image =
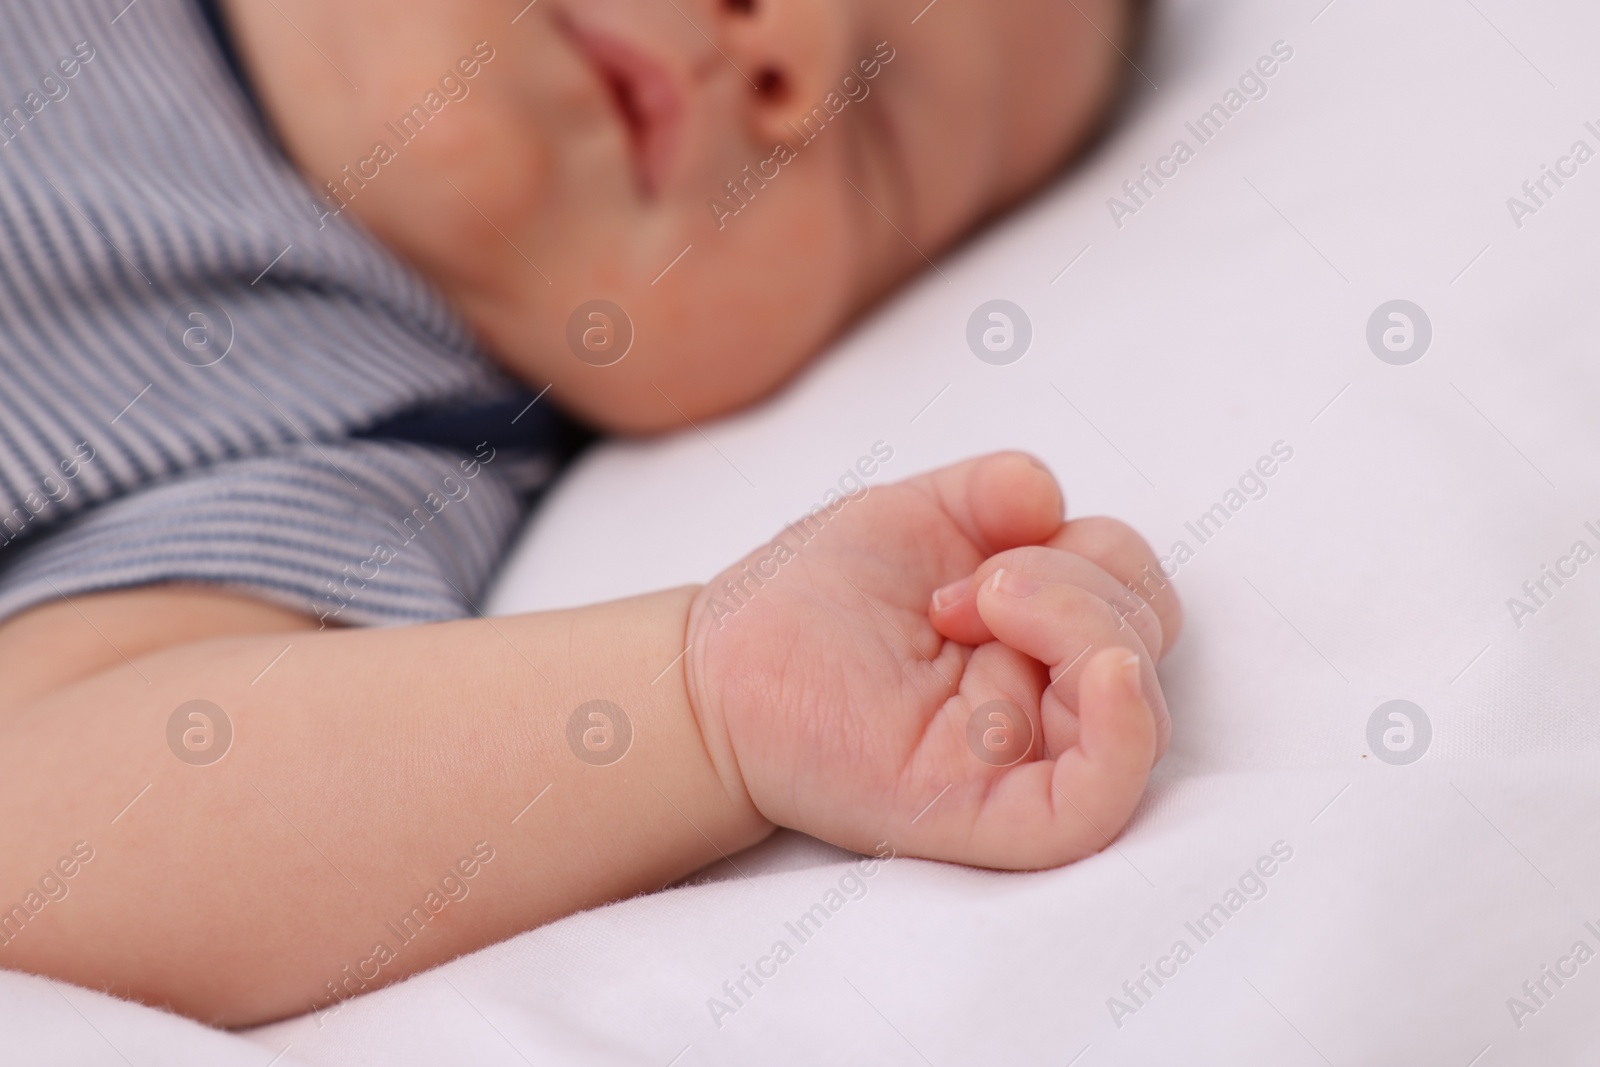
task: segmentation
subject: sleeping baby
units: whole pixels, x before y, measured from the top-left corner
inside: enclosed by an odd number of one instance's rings
[[[485,619],[476,606],[527,509],[588,435],[682,429],[770,395],[841,329],[977,224],[1031,192],[1096,133],[1118,91],[1141,17],[1131,0],[222,0],[12,0],[0,15],[0,849],[0,962],[236,1027],[319,1009],[577,910],[665,886],[788,827],[853,850],[1013,869],[1059,866],[1103,849],[1131,816],[1170,729],[1154,666],[1178,635],[1182,612],[1143,540],[1114,519],[1067,519],[1057,482],[1026,454],[993,454],[867,492],[852,486],[708,583],[569,610]]]

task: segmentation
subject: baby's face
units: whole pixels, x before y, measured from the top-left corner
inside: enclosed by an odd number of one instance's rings
[[[350,104],[360,120],[345,124],[296,112],[292,94],[252,55],[252,67],[291,150],[318,186],[364,156],[391,123],[483,41],[493,53],[454,99],[350,200],[347,208],[426,272],[467,315],[505,365],[605,425],[644,429],[738,406],[771,389],[859,311],[986,215],[1035,184],[1093,129],[1117,84],[1128,18],[1123,0],[592,0],[414,0],[407,14],[364,29],[328,27],[331,59],[362,88],[357,93],[312,55],[294,79]],[[580,305],[607,300],[624,311],[635,334],[630,352],[615,366],[596,368],[571,351],[568,323]],[[573,335],[603,346],[607,322],[582,316]],[[236,0],[234,22],[251,22]]]

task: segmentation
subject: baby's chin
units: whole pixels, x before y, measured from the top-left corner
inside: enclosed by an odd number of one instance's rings
[[[550,386],[550,399],[577,417],[602,430],[633,434],[680,430],[741,409],[768,396],[823,347],[846,321],[844,310],[807,301],[803,293],[771,288],[759,303],[728,300],[726,284],[714,276],[687,272],[677,285],[663,292],[664,283],[621,288],[557,278],[554,285],[530,285],[520,294],[467,293],[456,302],[496,364],[536,392]]]

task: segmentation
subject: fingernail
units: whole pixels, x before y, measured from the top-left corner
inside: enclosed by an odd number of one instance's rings
[[[1134,700],[1142,700],[1141,658],[1136,654],[1130,654],[1121,665],[1122,680],[1128,696]]]
[[[1040,582],[1024,574],[1003,569],[994,571],[991,587],[993,591],[1015,598],[1027,598],[1036,594],[1042,587]]]
[[[932,607],[935,612],[943,612],[957,604],[968,594],[973,582],[972,576],[968,576],[937,589],[932,595]]]

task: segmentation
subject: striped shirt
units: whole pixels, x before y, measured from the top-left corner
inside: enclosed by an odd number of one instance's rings
[[[5,0],[0,6],[0,620],[44,601],[156,582],[230,587],[341,624],[388,624],[458,617],[472,611],[536,489],[548,481],[573,438],[570,424],[491,365],[455,314],[427,284],[349,219],[319,220],[327,208],[274,145],[202,7],[193,0]]]

